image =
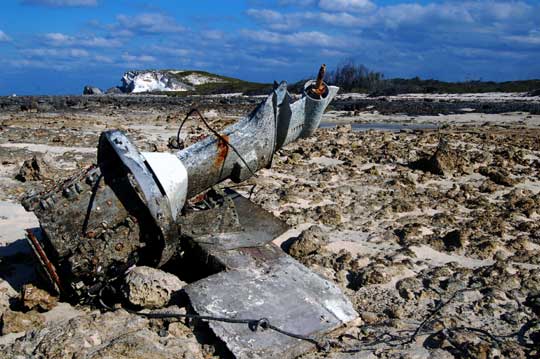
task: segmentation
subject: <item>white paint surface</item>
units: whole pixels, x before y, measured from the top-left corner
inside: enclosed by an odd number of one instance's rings
[[[150,166],[164,190],[168,199],[172,214],[174,219],[179,214],[184,205],[187,196],[188,182],[188,176],[186,168],[176,155],[169,153],[161,152],[144,152],[142,154]]]

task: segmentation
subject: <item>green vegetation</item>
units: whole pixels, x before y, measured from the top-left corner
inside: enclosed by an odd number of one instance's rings
[[[229,77],[215,74],[203,71],[186,71],[173,74],[175,73],[170,73],[178,80],[184,82],[183,78],[193,74],[214,78],[219,78],[223,82],[213,82],[199,85],[195,85],[195,91],[184,91],[164,92],[164,94],[171,96],[187,96],[196,94],[199,95],[222,94],[227,93],[242,93],[246,95],[265,95],[272,91],[273,86],[270,84],[251,82]]]
[[[354,61],[348,60],[339,65],[333,70],[327,73],[325,81],[329,84],[339,86],[343,92],[368,93],[372,96],[389,96],[407,93],[455,93],[518,92],[537,92],[540,88],[540,80],[509,81],[505,82],[481,81],[447,82],[430,79],[423,80],[418,77],[407,79],[398,78],[390,79],[385,79],[382,73],[372,71],[363,65],[358,65]],[[170,73],[177,79],[184,82],[183,78],[190,75],[195,74],[212,78],[219,78],[223,82],[214,82],[194,86],[195,91],[178,91],[161,93],[171,96],[207,95],[229,93],[242,93],[246,95],[266,95],[272,91],[273,84],[251,82],[202,71],[193,71],[189,70],[177,73]],[[294,93],[301,93],[306,80],[302,80],[289,85],[289,92]]]
[[[454,82],[446,82],[430,79],[425,81],[417,77],[412,79],[394,79],[386,80],[382,87],[373,91],[364,91],[374,95],[390,95],[404,93],[476,93],[499,92],[532,92],[540,88],[540,80],[506,81],[508,82],[478,81]]]
[[[540,80],[531,80],[500,82],[486,81],[447,82],[430,79],[424,80],[417,77],[410,79],[403,79],[399,78],[391,79],[385,79],[382,73],[372,71],[363,65],[354,63],[354,60],[346,60],[337,66],[335,70],[329,71],[326,77],[326,82],[329,84],[339,86],[343,92],[367,93],[373,96],[389,96],[407,93],[475,93],[498,92],[534,92],[540,90]],[[290,90],[297,93],[301,91],[305,80],[303,80],[290,86]]]

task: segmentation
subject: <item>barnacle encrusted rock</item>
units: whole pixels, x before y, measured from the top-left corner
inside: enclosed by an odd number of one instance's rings
[[[133,305],[146,308],[159,308],[164,306],[170,302],[171,298],[181,290],[186,284],[175,275],[153,268],[144,266],[140,266],[132,269],[125,278],[125,282],[123,288],[123,292],[126,299]]]
[[[34,155],[31,159],[25,160],[18,173],[16,179],[22,182],[31,181],[37,181],[52,178],[51,172],[52,174],[51,166],[48,160],[43,156],[38,155]]]
[[[193,358],[198,359],[203,357],[199,346],[194,338],[161,337],[155,332],[148,328],[148,319],[119,310],[102,314],[97,312],[49,325],[40,330],[27,333],[24,337],[6,346],[0,346],[3,357],[8,358],[56,358],[60,359],[75,358],[90,358],[94,359],[117,358],[136,359],[149,358]]]
[[[24,332],[30,330],[40,329],[43,325],[45,320],[42,314],[35,311],[31,311],[26,313],[13,311],[8,309],[3,314],[1,320],[1,327],[2,329],[1,334],[4,335],[11,333],[15,333]]]
[[[297,259],[301,258],[316,252],[322,248],[328,241],[326,234],[322,231],[320,227],[316,226],[312,226],[301,233],[297,240],[290,246],[288,253],[293,257]]]
[[[35,309],[42,311],[47,311],[52,309],[58,303],[58,298],[51,295],[46,291],[42,289],[38,288],[31,284],[28,284],[23,287],[21,296],[23,303],[24,307],[30,310]]]
[[[445,139],[441,139],[434,154],[428,158],[424,158],[412,163],[411,166],[414,169],[419,169],[426,172],[430,172],[437,175],[449,176],[461,166],[463,166],[463,162],[456,150],[452,149],[449,144]]]

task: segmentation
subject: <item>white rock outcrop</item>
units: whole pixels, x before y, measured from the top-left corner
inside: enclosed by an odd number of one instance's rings
[[[227,82],[227,80],[209,73],[194,71],[166,70],[150,70],[146,71],[129,71],[124,74],[122,78],[122,85],[119,87],[122,92],[127,93],[162,92],[175,91],[191,91],[195,90],[195,86],[211,83],[220,83]]]
[[[124,74],[122,78],[122,90],[126,93],[137,93],[163,91],[189,91],[195,89],[190,85],[182,82],[176,79],[171,73],[163,71],[129,71]]]

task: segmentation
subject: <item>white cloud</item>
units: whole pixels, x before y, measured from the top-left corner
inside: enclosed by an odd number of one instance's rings
[[[248,9],[246,12],[248,16],[255,18],[257,20],[270,23],[271,22],[276,22],[283,21],[283,20],[285,16],[282,14],[276,11],[267,9]]]
[[[195,54],[197,53],[202,55],[202,53],[191,49],[179,48],[160,46],[151,46],[150,49],[153,52],[164,55],[173,56],[183,57]]]
[[[278,3],[279,5],[284,6],[290,5],[301,6],[309,6],[313,5],[316,1],[317,0],[279,0]]]
[[[540,31],[538,30],[532,30],[526,35],[515,35],[507,36],[506,35],[505,40],[516,43],[526,45],[540,45]]]
[[[464,3],[446,3],[440,4],[434,3],[423,6],[424,5],[416,4],[401,4],[380,8],[375,15],[372,25],[377,26],[384,26],[388,28],[395,29],[401,26],[417,25],[422,24],[429,24],[438,25],[442,23],[474,23],[474,19],[469,8]]]
[[[101,47],[108,48],[121,46],[123,44],[117,39],[112,39],[100,37],[93,36],[91,37],[85,38],[81,38],[77,39],[77,43],[79,46],[90,47]]]
[[[110,64],[114,63],[114,60],[111,58],[107,56],[101,55],[95,55],[94,58],[94,60],[100,63]]]
[[[223,31],[217,30],[209,30],[201,32],[201,36],[205,39],[210,40],[221,40],[225,37],[225,33]]]
[[[456,48],[453,47],[449,49],[455,56],[465,58],[472,60],[482,60],[496,58],[500,59],[504,58],[509,59],[515,59],[519,60],[526,59],[529,55],[528,53],[524,53],[512,51],[496,50],[476,48],[466,48],[462,47]]]
[[[331,36],[318,31],[303,32],[285,33],[287,34],[268,31],[258,31],[242,30],[242,34],[246,37],[257,42],[271,44],[282,44],[301,47],[311,47],[316,46],[321,47],[340,47],[345,45],[345,42],[340,38]]]
[[[403,26],[422,26],[439,27],[454,24],[475,25],[479,27],[506,27],[523,26],[523,21],[533,21],[535,10],[531,5],[520,1],[508,2],[479,0],[471,1],[456,1],[436,2],[423,5],[419,3],[405,2],[392,5],[377,7],[369,0],[319,0],[319,7],[325,11],[312,11],[280,12],[268,9],[250,9],[246,12],[249,16],[273,30],[291,30],[304,28],[314,23],[321,23],[338,27],[348,27],[360,29],[372,29],[378,31],[382,29],[397,29]],[[363,13],[358,13],[361,9]]]
[[[68,43],[66,42],[71,42],[75,39],[73,37],[60,33],[48,33],[44,35],[46,39],[54,43],[62,45]]]
[[[10,42],[11,40],[11,38],[1,30],[0,31],[0,42]]]
[[[51,68],[51,64],[46,61],[33,60],[23,59],[18,59],[14,60],[10,60],[9,63],[12,66],[16,68],[45,68],[49,69]]]
[[[23,4],[34,5],[38,5],[52,7],[88,7],[97,6],[98,3],[97,0],[23,0],[21,1]]]
[[[47,58],[53,57],[58,58],[76,58],[87,57],[89,56],[89,52],[83,49],[79,49],[75,48],[71,49],[65,49],[38,48],[34,49],[25,49],[20,52],[30,57]]]
[[[117,16],[118,24],[117,29],[124,30],[128,30],[135,33],[152,33],[156,34],[161,33],[176,33],[185,31],[185,28],[176,23],[175,19],[169,16],[157,13],[145,13],[134,16],[122,15],[123,14]]]
[[[60,46],[58,47],[67,46],[96,47],[109,48],[118,47],[122,45],[121,40],[94,36],[84,37],[76,37],[60,33],[48,33],[44,35],[45,41],[49,44],[53,46]]]
[[[352,12],[361,11],[363,12],[372,10],[376,8],[376,5],[369,0],[319,0],[319,7],[325,10],[330,11],[345,11]]]
[[[246,13],[251,17],[260,22],[267,25],[271,30],[285,30],[298,29],[311,22],[323,23],[340,27],[349,27],[361,25],[365,23],[365,17],[358,17],[345,12],[314,12],[310,11],[291,13],[280,13],[273,10],[263,9],[249,9]]]
[[[478,18],[491,18],[499,21],[510,20],[518,18],[522,18],[534,14],[534,10],[531,5],[525,3],[520,1],[510,1],[506,2],[494,1],[490,2],[484,1],[476,1],[472,2],[467,2],[465,6],[476,13]]]
[[[300,28],[309,22],[325,23],[335,26],[356,26],[365,23],[365,17],[356,16],[346,12],[317,12],[309,11],[290,13],[280,13],[276,11],[267,9],[250,9],[245,13],[249,16],[262,23],[267,24],[272,30],[285,30],[297,28]]]
[[[156,58],[150,55],[132,55],[126,52],[127,53],[122,54],[122,59],[127,62],[132,63],[148,63],[157,62]]]
[[[365,25],[369,18],[367,20],[363,17],[354,16],[348,13],[344,12],[336,13],[332,13],[322,12],[319,16],[320,20],[325,23],[335,26],[351,27]]]

